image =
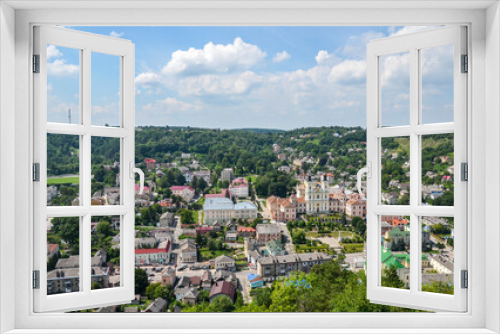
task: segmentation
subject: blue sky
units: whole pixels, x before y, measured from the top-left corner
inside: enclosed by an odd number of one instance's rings
[[[365,59],[367,42],[374,39],[421,30],[424,27],[71,27],[74,29],[129,39],[135,44],[136,58],[136,125],[162,125],[225,128],[239,128],[252,127],[289,129],[306,126],[328,126],[333,125],[366,126],[366,64]],[[67,107],[72,108],[72,123],[77,122],[78,96],[78,52],[60,47],[49,47],[49,121],[67,122]],[[423,88],[424,122],[449,121],[452,114],[453,93],[449,85],[453,63],[448,56],[453,49],[444,47],[441,53],[433,50],[423,70],[426,80]],[[92,124],[118,124],[118,74],[119,64],[117,57],[96,54],[92,59]],[[408,117],[408,60],[406,55],[388,56],[384,65],[382,97],[384,125],[406,125]],[[445,55],[436,62],[436,54]]]

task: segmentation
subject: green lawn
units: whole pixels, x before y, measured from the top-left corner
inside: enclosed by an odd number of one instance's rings
[[[267,207],[267,203],[264,199],[262,202],[262,203],[264,207]]]
[[[79,177],[77,176],[72,176],[68,177],[60,177],[48,178],[47,181],[47,185],[51,185],[70,184],[79,184]]]
[[[364,244],[342,244],[342,245],[344,249],[345,253],[359,253],[364,251]]]

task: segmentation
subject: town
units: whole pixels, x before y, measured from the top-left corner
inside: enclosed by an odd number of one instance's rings
[[[258,310],[278,310],[269,302],[261,302],[268,291],[277,292],[279,282],[311,290],[312,280],[308,275],[331,263],[338,265],[339,270],[362,276],[366,268],[366,180],[360,193],[356,187],[356,171],[366,163],[366,131],[360,128],[306,128],[288,132],[245,131],[243,140],[254,141],[255,158],[248,152],[234,152],[231,146],[211,152],[202,146],[209,145],[196,137],[213,134],[223,136],[230,132],[182,128],[137,128],[137,166],[146,173],[146,185],[142,194],[135,188],[136,220],[135,237],[136,297],[129,305],[108,306],[91,311],[100,312],[177,312],[250,311],[249,305],[259,305]],[[48,218],[47,223],[47,294],[69,293],[79,290],[78,218]],[[422,282],[424,291],[453,293],[453,219],[448,217],[422,217]],[[453,205],[453,147],[447,135],[437,135],[427,140],[422,156],[422,205]],[[380,216],[382,275],[393,279],[382,279],[382,285],[409,289],[410,219],[406,216]],[[119,287],[120,253],[120,216],[92,218],[92,289]],[[387,138],[382,141],[382,205],[409,204],[409,165],[408,140]],[[119,151],[111,139],[101,145],[114,153],[100,153],[92,167],[92,205],[115,205],[120,203],[120,164],[114,152]],[[47,186],[47,205],[78,205],[77,173],[69,167],[56,171],[55,164]],[[174,143],[164,147],[159,143],[153,152],[146,144],[158,131],[164,136],[184,137],[192,151]],[[69,157],[66,166],[70,166],[74,155],[71,143],[61,143],[55,135],[47,141]]]

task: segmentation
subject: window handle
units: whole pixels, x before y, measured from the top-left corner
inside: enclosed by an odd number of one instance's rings
[[[137,168],[134,166],[134,162],[130,162],[129,166],[130,168],[130,177],[133,179],[135,179],[135,173],[139,174],[140,180],[140,189],[139,194],[142,194],[144,189],[144,173],[141,169]]]
[[[370,178],[371,176],[371,163],[369,162],[367,162],[367,166],[363,168],[360,169],[357,173],[357,185],[358,193],[361,194],[362,192],[361,188],[362,182],[362,176],[363,174],[367,174],[367,177]]]

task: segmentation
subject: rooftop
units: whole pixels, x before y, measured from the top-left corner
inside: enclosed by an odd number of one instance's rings
[[[216,198],[207,198],[205,199],[204,208],[203,208],[205,211],[210,210],[233,210],[234,206],[233,202],[229,199],[224,197]]]

